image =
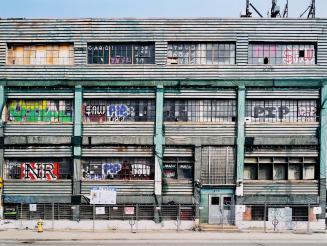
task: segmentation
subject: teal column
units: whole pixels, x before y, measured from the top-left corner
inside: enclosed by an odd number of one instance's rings
[[[5,87],[2,85],[0,85],[0,142],[0,177],[3,178],[4,163],[4,135],[2,117],[3,110],[6,102],[6,98]],[[4,212],[3,205],[3,196],[2,198],[3,192],[3,188],[1,188],[0,191],[0,219],[3,219],[3,210]]]
[[[73,163],[73,195],[80,195],[81,193],[81,156],[82,134],[82,102],[83,98],[82,91],[82,86],[80,85],[76,85],[75,87],[74,100],[74,125],[73,148],[73,154],[74,158]],[[79,220],[79,206],[77,205],[73,211],[73,219],[75,220]]]
[[[164,93],[164,89],[162,85],[158,85],[156,89],[156,110],[155,133],[154,139],[155,151],[155,175],[154,179],[155,183],[154,186],[154,193],[157,205],[160,205],[162,202],[162,176],[163,154],[163,147],[165,140],[164,141],[163,124],[163,113]],[[155,221],[159,223],[158,213],[156,213],[155,216]]]
[[[320,205],[322,209],[322,213],[319,218],[321,219],[325,219],[326,203],[326,175],[327,153],[327,83],[324,83],[321,89],[321,102],[320,123],[320,164],[319,187],[320,185],[319,194],[320,194],[319,201],[319,205]]]
[[[243,196],[243,182],[244,160],[244,155],[245,133],[245,128],[244,124],[245,120],[245,88],[244,86],[240,86],[238,87],[237,106],[237,141],[236,146],[237,150],[236,152],[237,156],[236,167],[236,195],[239,196]]]

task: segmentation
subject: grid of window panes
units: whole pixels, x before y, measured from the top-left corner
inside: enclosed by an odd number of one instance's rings
[[[113,44],[105,43],[99,43],[95,44],[88,44],[87,48],[88,50],[88,64],[155,64],[155,47],[154,43],[117,43]]]
[[[155,117],[155,101],[151,99],[95,99],[88,99],[83,102],[83,121],[86,122],[128,122],[132,121],[137,122],[147,122],[154,121]]]
[[[318,160],[317,155],[304,153],[309,150],[314,152],[317,151],[315,147],[301,147],[297,148],[293,147],[277,147],[273,148],[269,147],[248,147],[246,150],[244,165],[244,179],[247,180],[312,180],[316,179],[318,164]],[[252,154],[254,150],[258,154]],[[295,150],[297,154],[293,154]],[[304,154],[300,154],[302,151]],[[258,153],[262,152],[262,154]]]
[[[7,63],[11,65],[74,65],[74,49],[72,44],[30,44],[32,45],[24,44],[8,44],[8,52]]]
[[[40,167],[43,168],[42,165],[50,165],[55,163],[58,165],[59,177],[55,178],[57,179],[71,179],[72,177],[72,162],[69,158],[57,159],[52,158],[50,159],[38,159],[28,160],[24,159],[20,160],[16,159],[7,159],[5,163],[5,178],[8,179],[25,179],[22,174],[22,170],[26,169],[25,168],[24,165],[29,164],[31,168],[35,164],[36,166],[34,172],[38,173],[38,169],[36,168]],[[41,179],[46,181],[45,177],[41,178],[34,177],[35,180]],[[46,167],[49,169],[49,166]]]
[[[276,100],[246,100],[246,117],[251,118],[251,122],[319,122],[319,117],[318,100]]]
[[[191,157],[165,157],[163,161],[163,174],[166,179],[177,180],[192,180],[193,178],[193,158]]]
[[[118,158],[111,157],[113,158],[91,158],[82,160],[82,175],[83,179],[90,180],[153,180],[154,176],[154,162],[153,158],[137,157],[132,157]]]
[[[235,64],[235,43],[169,43],[168,46],[167,56],[167,60],[168,64],[203,64],[207,65],[216,64]]]
[[[7,101],[7,106],[8,122],[51,122],[66,123],[72,122],[73,118],[73,102],[70,100],[65,100],[53,99],[55,100],[47,99],[43,100],[21,99],[19,100],[15,99],[11,99]]]
[[[316,49],[314,44],[299,44],[265,43],[253,43],[249,45],[248,58],[248,64],[273,64],[271,65],[277,64],[286,65],[299,64],[310,65],[316,63]]]
[[[167,99],[164,103],[164,120],[170,122],[231,122],[235,121],[236,115],[236,100],[213,100],[191,99]]]

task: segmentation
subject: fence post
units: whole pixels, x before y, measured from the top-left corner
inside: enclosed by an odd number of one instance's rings
[[[139,213],[139,204],[136,204],[136,219],[135,217],[136,221],[136,232],[138,232],[138,227]]]
[[[22,229],[23,225],[23,220],[22,222],[23,218],[23,214],[22,216],[23,210],[23,206],[21,202],[20,206],[21,204],[20,209],[20,221],[21,221],[20,225],[20,229]]]
[[[181,209],[180,208],[180,204],[178,204],[178,208],[177,221],[177,229],[178,233],[180,229],[180,213]]]
[[[93,204],[93,210],[92,208],[93,214],[93,232],[95,232],[95,204]]]
[[[54,203],[52,203],[52,229],[54,232]]]
[[[310,203],[308,203],[308,211],[307,226],[307,232],[309,235],[310,231]]]
[[[264,232],[266,233],[267,232],[266,223],[267,210],[267,206],[265,202],[264,207]]]

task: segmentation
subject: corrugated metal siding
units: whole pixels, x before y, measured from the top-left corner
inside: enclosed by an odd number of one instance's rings
[[[71,124],[6,124],[4,128],[4,135],[7,136],[71,136],[73,132],[73,125]]]
[[[10,99],[71,99],[74,97],[74,93],[72,92],[65,92],[57,91],[53,90],[52,92],[25,92],[9,91],[6,93],[6,97]]]
[[[114,92],[89,92],[87,91],[83,93],[83,98],[88,99],[104,99],[102,98],[109,99],[119,99],[123,98],[142,99],[146,99],[155,98],[155,94],[149,92],[135,93],[118,92],[120,93]]]
[[[248,62],[248,43],[249,45],[248,39],[248,35],[244,34],[240,34],[237,36],[236,47],[236,64],[247,64]]]
[[[165,136],[170,137],[194,137],[217,136],[235,136],[236,132],[236,128],[235,123],[225,124],[207,124],[201,123],[203,124],[195,123],[197,124],[169,123],[165,123]]]
[[[128,123],[120,124],[122,123],[104,124],[83,124],[83,135],[86,136],[153,136],[154,134],[154,123],[150,123],[146,122],[138,123],[132,122],[134,123]]]
[[[167,58],[167,50],[168,42],[164,41],[159,41],[155,43],[156,54],[155,55],[155,60],[157,65],[162,65],[166,64]]]
[[[319,123],[296,123],[292,124],[288,123],[246,123],[245,131],[245,135],[248,136],[315,136],[317,135],[317,131],[319,127]]]
[[[246,94],[247,99],[260,99],[258,100],[267,99],[315,99],[319,99],[320,95],[320,94],[319,90],[248,90],[247,89]]]
[[[69,19],[65,20],[55,19],[35,19],[31,20],[21,19],[0,19],[0,39],[9,42],[73,42],[77,44],[82,40],[88,42],[105,42],[109,40],[113,42],[128,42],[143,41],[163,43],[169,41],[220,41],[237,42],[237,37],[248,36],[249,42],[256,41],[263,41],[278,42],[282,41],[297,42],[314,42],[321,41],[318,52],[326,53],[327,49],[323,38],[327,20],[323,19],[304,20],[300,19],[267,19],[263,18],[259,20],[254,18],[243,19],[234,19],[199,18],[195,19]],[[218,65],[165,65],[133,65],[116,65],[118,66],[76,64],[76,66],[6,66],[0,67],[0,72],[4,78],[24,79],[28,78],[47,79],[92,79],[96,78],[100,80],[117,79],[217,79],[221,78],[236,79],[242,78],[263,79],[292,78],[325,78],[327,73],[327,66],[276,66]],[[165,52],[157,52],[156,61],[161,62],[166,60]],[[319,58],[319,64],[325,64],[327,60],[323,56]],[[75,62],[83,62],[78,57]]]
[[[0,66],[2,66],[6,64],[6,51],[7,47],[6,43],[2,40],[0,42]]]
[[[164,157],[193,157],[193,149],[191,148],[186,148],[168,147],[164,147]]]
[[[134,147],[126,147],[123,146],[119,147],[100,147],[86,148],[82,148],[82,156],[85,157],[152,157],[153,155],[153,149],[150,147],[140,147],[142,146]]]
[[[70,147],[64,146],[66,147],[30,147],[22,149],[18,148],[9,148],[11,149],[6,148],[4,151],[4,157],[9,158],[13,158],[22,157],[26,158],[31,157],[41,157],[45,158],[52,157],[71,157],[72,153],[72,148]]]
[[[245,154],[246,157],[272,157],[270,156],[279,157],[318,157],[318,150],[310,149],[303,149],[305,148],[300,149],[298,148],[294,149],[280,150],[277,148],[274,150],[268,151],[264,149],[261,151],[257,149],[252,150],[254,151],[248,152],[248,150]]]
[[[90,191],[92,187],[111,186],[116,187],[117,191],[117,195],[153,195],[154,193],[154,181],[150,180],[152,181],[102,181],[104,182],[96,181],[82,181],[81,184],[81,194],[86,195],[90,195]]]
[[[327,32],[325,28],[324,30],[324,34],[320,35],[318,39],[317,51],[317,64],[319,65],[326,66],[327,64]]]
[[[8,195],[60,195],[71,195],[72,193],[72,184],[71,180],[49,181],[19,181],[5,180],[4,185],[3,194]]]
[[[305,195],[318,195],[318,182],[316,181],[312,181],[310,182],[297,183],[287,182],[272,182],[274,183],[260,182],[250,183],[244,182],[244,195]]]
[[[232,99],[236,98],[236,91],[234,90],[223,90],[209,91],[203,90],[199,89],[201,90],[189,90],[169,91],[169,90],[165,92],[164,97],[167,98],[179,98],[192,99],[196,98],[203,99]]]
[[[162,191],[163,195],[169,195],[173,196],[180,195],[188,195],[192,196],[193,194],[193,187],[192,182],[169,182],[165,184],[163,184]]]
[[[75,54],[74,61],[75,65],[83,65],[87,64],[87,43],[83,41],[75,41],[74,44],[74,56]]]

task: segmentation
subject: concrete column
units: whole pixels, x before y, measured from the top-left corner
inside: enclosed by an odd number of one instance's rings
[[[3,179],[4,162],[4,137],[3,126],[2,117],[3,109],[5,105],[6,99],[5,91],[5,87],[2,85],[0,85],[0,177]],[[0,193],[0,219],[3,219],[3,213],[4,209],[3,208],[3,198],[2,196],[3,192],[3,188],[1,188]]]
[[[74,100],[74,125],[73,148],[73,153],[74,157],[73,164],[73,190],[72,195],[80,195],[81,193],[81,156],[82,134],[82,102],[83,98],[82,91],[82,86],[80,85],[76,85],[75,87]],[[75,220],[79,220],[79,206],[75,206],[75,208],[73,211],[73,219]]]
[[[201,182],[200,184],[201,176],[202,157],[201,152],[202,146],[195,146],[194,157],[195,161],[194,162],[194,203],[196,206],[196,217],[198,220],[200,215],[199,212],[199,207],[201,199],[200,195],[201,189]]]
[[[243,196],[243,181],[244,159],[244,155],[245,133],[245,128],[244,124],[245,120],[245,87],[243,86],[239,86],[238,88],[237,109],[237,142],[236,146],[237,150],[236,152],[237,156],[236,167],[236,196]]]
[[[320,123],[320,165],[319,188],[320,194],[319,201],[319,205],[320,205],[322,209],[322,213],[319,218],[321,219],[325,219],[326,203],[326,175],[327,153],[327,83],[324,83],[321,89],[321,102]]]
[[[163,109],[164,93],[164,89],[162,85],[158,85],[156,89],[156,111],[155,134],[154,138],[155,152],[155,178],[154,176],[155,182],[154,193],[157,205],[161,205],[162,201],[162,177],[163,155],[164,136],[163,129]],[[158,210],[155,210],[155,221],[158,222],[160,221],[159,217]]]

